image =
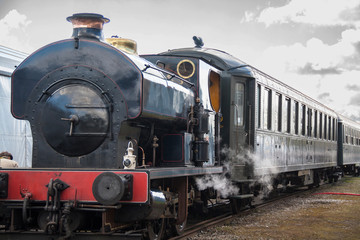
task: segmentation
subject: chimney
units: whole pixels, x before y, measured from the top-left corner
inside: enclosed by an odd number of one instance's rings
[[[103,27],[104,24],[109,22],[110,20],[107,18],[103,17],[103,15],[91,13],[76,13],[71,16],[67,17],[67,21],[71,22],[73,25],[73,33],[72,37],[75,38],[95,38],[99,40],[103,41],[104,39],[102,31]]]

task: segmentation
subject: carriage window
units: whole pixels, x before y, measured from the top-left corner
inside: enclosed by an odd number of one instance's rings
[[[293,124],[292,124],[294,129],[294,133],[297,134],[299,133],[298,128],[299,130],[299,103],[294,101],[293,104],[293,112],[292,116],[293,120]]]
[[[323,130],[324,134],[324,138],[326,141],[327,137],[327,117],[328,116],[324,115],[324,132]]]
[[[317,138],[318,134],[318,113],[316,109],[314,112],[314,137]]]
[[[332,129],[332,133],[333,139],[331,140],[335,141],[336,137],[336,129],[335,131],[336,127],[336,122],[334,118],[333,119]]]
[[[332,139],[331,132],[331,118],[329,115],[328,120],[328,140],[331,140]]]
[[[299,107],[299,135],[302,134],[303,119],[303,112],[301,107],[301,110],[299,105]]]
[[[334,124],[333,128],[334,134],[334,139],[332,140],[336,141],[337,139],[337,121],[334,117]]]
[[[235,126],[242,126],[244,122],[244,85],[241,83],[236,83],[235,86],[234,103],[233,101],[234,109],[234,122]]]
[[[286,98],[283,105],[283,116],[282,120],[285,132],[290,133],[290,118],[291,110],[290,99],[288,98]]]
[[[263,115],[264,129],[271,129],[271,91],[272,90],[264,88],[264,93],[263,102],[264,100],[263,107]]]
[[[313,137],[312,132],[312,109],[308,109],[307,112],[307,118],[308,116],[307,123],[307,136],[311,137],[312,135]]]
[[[274,109],[274,125],[277,130],[277,131],[281,131],[281,95],[277,93],[275,94]]]
[[[261,109],[262,111],[261,104],[262,101],[261,96],[262,98],[261,90],[261,86],[262,85],[258,84],[257,89],[257,95],[258,99],[257,106],[258,107],[257,112],[257,118],[258,116],[257,122],[258,128],[261,128]]]
[[[319,115],[319,138],[321,139],[323,137],[322,134],[323,120],[323,115],[321,112]]]
[[[302,105],[301,116],[301,134],[304,135],[306,134],[306,106],[304,105]]]

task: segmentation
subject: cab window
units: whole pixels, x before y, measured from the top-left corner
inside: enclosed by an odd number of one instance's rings
[[[244,85],[241,83],[237,83],[235,84],[234,103],[234,125],[237,126],[243,126],[244,122]]]

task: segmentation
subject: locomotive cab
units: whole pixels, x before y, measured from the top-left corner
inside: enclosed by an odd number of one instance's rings
[[[182,78],[181,85],[186,84],[185,81],[189,82],[193,84],[194,97],[202,110],[199,109],[204,118],[200,117],[198,125],[198,134],[202,135],[202,140],[196,140],[186,135],[181,134],[177,135],[172,134],[164,136],[164,149],[161,153],[161,166],[172,166],[193,165],[192,161],[197,165],[212,166],[216,164],[220,164],[219,151],[220,147],[218,139],[220,139],[219,130],[221,114],[221,96],[220,77],[221,71],[202,60],[194,57],[186,57],[154,55],[143,55],[144,58],[160,67],[166,71],[165,75],[170,78],[174,73]],[[188,119],[186,132],[193,131],[191,124],[193,124],[191,118]],[[178,154],[185,148],[184,154]],[[176,104],[174,109],[178,108]],[[190,149],[187,149],[189,145]],[[194,151],[191,151],[192,147]]]
[[[209,100],[203,100],[206,106],[216,111],[215,124],[219,125],[214,129],[221,140],[216,144],[214,152],[219,153],[218,158],[223,160],[228,159],[228,152],[220,158],[220,148],[235,151],[235,155],[243,153],[244,149],[254,148],[254,127],[252,123],[255,117],[255,80],[252,75],[251,71],[246,64],[241,64],[241,62],[233,57],[223,52],[217,50],[197,47],[194,48],[170,50],[158,55],[142,56],[152,62],[161,66],[166,69],[179,75],[187,78],[196,84],[205,83],[199,87],[197,84],[197,91],[204,96],[207,90],[205,85],[209,86]],[[241,180],[248,179],[250,175],[244,173],[252,173],[246,169],[249,167],[243,162],[237,162],[233,159],[233,163],[236,168],[236,176]],[[191,69],[196,69],[192,75]],[[188,75],[183,76],[183,72]],[[196,64],[190,64],[191,61]],[[220,99],[216,99],[219,95]]]

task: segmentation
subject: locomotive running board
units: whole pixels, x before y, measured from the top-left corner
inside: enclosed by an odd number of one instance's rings
[[[231,196],[231,198],[238,199],[242,199],[253,198],[254,196],[254,194],[241,194],[243,195],[239,195]]]
[[[216,174],[220,174],[224,172],[223,167],[221,166],[218,166],[214,167],[178,167],[166,168],[168,167],[160,168],[151,168],[147,169],[150,173],[150,179],[157,179],[175,177],[195,176],[197,175]]]

